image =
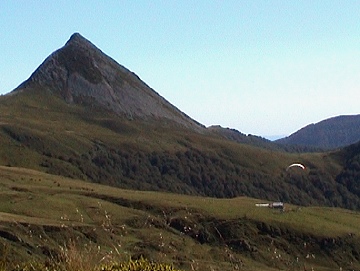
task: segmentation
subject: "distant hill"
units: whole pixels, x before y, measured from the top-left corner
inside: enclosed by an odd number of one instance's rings
[[[269,140],[265,138],[258,136],[249,134],[247,135],[235,129],[227,128],[222,127],[218,125],[214,125],[207,128],[208,130],[209,131],[222,137],[229,140],[235,141],[235,142],[247,144],[263,148],[270,149],[276,149],[278,150],[283,149],[281,145],[276,144]]]
[[[316,147],[304,145],[300,145],[282,144],[272,141],[262,137],[250,134],[247,135],[235,129],[227,128],[222,127],[218,125],[214,125],[207,128],[209,132],[217,135],[225,139],[233,141],[244,144],[252,145],[253,146],[271,150],[302,153],[303,152],[316,152],[323,151],[323,149]]]
[[[333,149],[346,146],[360,141],[360,115],[343,115],[324,120],[315,124],[311,124],[303,128],[287,137],[274,141],[279,144],[305,146],[309,146],[326,149]]]

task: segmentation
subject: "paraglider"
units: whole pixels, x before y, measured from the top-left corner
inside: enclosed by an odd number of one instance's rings
[[[291,168],[294,167],[298,167],[304,170],[305,170],[305,166],[302,164],[298,163],[294,163],[290,165],[286,168],[286,172],[287,171]]]

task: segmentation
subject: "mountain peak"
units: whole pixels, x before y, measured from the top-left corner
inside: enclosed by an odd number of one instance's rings
[[[80,48],[88,48],[88,49],[92,48],[96,50],[97,49],[95,45],[90,42],[89,40],[84,37],[79,33],[76,32],[71,35],[69,39],[66,43],[65,46],[72,46]]]
[[[74,33],[73,33],[68,41],[68,43],[71,42],[79,42],[88,41],[87,39],[83,37],[80,33],[76,32]]]
[[[129,118],[136,118],[145,119],[152,118],[170,121],[197,130],[202,130],[204,127],[189,117],[172,105],[147,85],[136,75],[105,54],[88,40],[78,33],[74,33],[63,47],[52,53],[35,71],[30,78],[20,85],[15,91],[29,87],[40,87],[62,97],[66,102],[85,105],[87,104],[100,106],[119,115],[125,116]]]

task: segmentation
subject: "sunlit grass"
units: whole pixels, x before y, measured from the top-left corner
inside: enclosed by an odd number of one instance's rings
[[[210,267],[214,270],[231,270],[236,266],[246,266],[246,270],[263,270],[265,261],[279,267],[283,262],[271,260],[276,249],[288,264],[294,262],[297,256],[303,262],[326,266],[327,261],[322,258],[306,259],[307,252],[298,252],[303,244],[291,244],[292,250],[288,251],[281,249],[283,240],[279,237],[264,236],[258,244],[252,244],[252,238],[258,237],[258,225],[262,223],[277,231],[288,231],[297,236],[323,238],[340,238],[360,235],[359,213],[342,209],[318,207],[300,207],[285,203],[285,211],[258,207],[254,205],[264,200],[245,197],[229,199],[218,199],[206,197],[199,197],[159,192],[125,190],[47,174],[32,170],[12,167],[0,167],[0,211],[1,229],[29,244],[37,244],[58,251],[56,260],[65,259],[78,269],[100,268],[104,262],[100,259],[116,259],[116,263],[126,263],[132,254],[141,255],[161,263],[172,263],[184,270],[205,270]],[[248,237],[240,237],[257,249],[264,259],[259,262],[253,260],[250,252],[236,253],[222,238],[224,232],[217,232],[222,224],[234,227],[233,231],[241,231],[240,224],[247,228]],[[202,244],[196,239],[197,229],[208,234],[209,242]],[[76,261],[76,254],[88,264],[91,262],[92,267]],[[39,262],[27,265],[28,271],[31,266],[40,267]],[[3,260],[0,268],[9,268]],[[175,221],[179,221],[179,226],[169,226]],[[89,250],[96,256],[88,259]],[[97,251],[96,239],[102,249]],[[59,235],[56,239],[52,239],[51,234]],[[113,262],[109,262],[104,268],[109,268]]]

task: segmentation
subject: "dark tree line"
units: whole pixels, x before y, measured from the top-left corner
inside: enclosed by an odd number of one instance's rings
[[[360,176],[360,154],[357,161],[349,161],[349,164],[340,175],[335,178],[328,173],[314,168],[307,174],[295,174],[285,173],[280,176],[274,176],[240,166],[236,161],[232,161],[214,153],[209,153],[193,148],[189,148],[185,151],[169,152],[170,151],[148,153],[140,150],[111,148],[101,145],[96,145],[92,150],[80,156],[67,158],[62,157],[64,164],[71,164],[81,172],[76,174],[68,171],[70,177],[81,177],[91,181],[124,188],[143,190],[166,191],[183,194],[208,196],[222,198],[229,198],[239,196],[247,196],[302,205],[321,205],[343,207],[354,209],[360,208],[360,187],[358,183]],[[50,172],[57,168],[53,165],[48,167]]]
[[[111,147],[100,143],[95,143],[91,149],[81,154],[75,152],[70,149],[58,144],[54,139],[45,139],[39,135],[10,127],[3,127],[4,131],[13,139],[41,156],[40,164],[48,173],[61,175],[124,188],[143,190],[166,191],[183,194],[209,196],[221,198],[225,197],[248,196],[263,199],[292,203],[302,205],[322,205],[360,209],[360,144],[352,145],[335,154],[344,166],[340,174],[335,177],[316,168],[310,168],[309,174],[291,174],[285,173],[277,177],[254,169],[242,167],[233,156],[219,153],[201,150],[190,146],[185,150],[173,152],[167,151],[154,151],[150,152],[128,146]]]

